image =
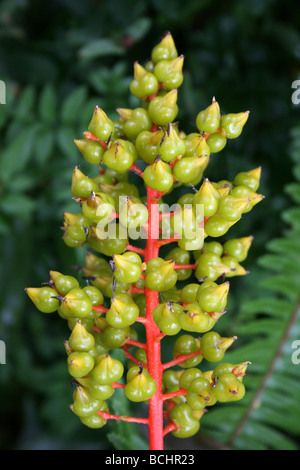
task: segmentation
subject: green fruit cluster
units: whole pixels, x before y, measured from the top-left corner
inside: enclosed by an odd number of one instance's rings
[[[73,140],[85,160],[92,166],[88,177],[77,167],[72,171],[71,194],[78,211],[64,213],[63,240],[71,248],[87,246],[85,265],[79,268],[79,273],[86,283],[83,287],[76,277],[50,270],[50,279],[43,287],[26,289],[27,294],[41,312],[48,313],[56,312],[66,321],[71,332],[65,344],[68,371],[76,384],[71,408],[84,424],[92,428],[102,428],[109,413],[106,401],[113,395],[116,386],[122,386],[126,397],[133,402],[147,402],[156,394],[157,384],[148,369],[150,348],[146,341],[143,348],[137,340],[140,323],[152,322],[161,334],[156,339],[160,342],[165,335],[174,337],[173,361],[181,370],[163,369],[160,357],[157,366],[163,374],[163,389],[158,392],[170,395],[165,401],[166,418],[175,425],[174,435],[181,438],[198,433],[201,418],[206,408],[221,402],[235,401],[243,398],[245,390],[242,380],[247,363],[235,365],[223,363],[210,372],[202,372],[197,367],[202,361],[217,363],[222,361],[226,351],[237,337],[222,337],[213,329],[226,312],[230,277],[247,275],[244,263],[253,240],[252,236],[221,240],[231,227],[264,198],[258,191],[261,174],[261,167],[238,173],[233,180],[212,181],[204,175],[212,154],[220,152],[229,140],[239,137],[249,116],[248,112],[221,114],[218,102],[213,98],[212,103],[196,116],[194,132],[186,134],[175,120],[178,114],[178,88],[182,85],[184,56],[178,54],[171,34],[167,33],[152,50],[151,59],[143,66],[136,62],[130,88],[132,95],[142,101],[136,109],[118,108],[119,120],[113,120],[97,105],[83,139]],[[163,206],[165,196],[172,197],[177,209],[161,214],[157,223],[158,237],[154,240],[148,235],[154,224],[145,190],[150,189]],[[160,246],[175,243],[166,254],[143,260],[149,241]],[[128,360],[127,365],[115,358],[114,350],[121,348]],[[153,309],[149,312],[149,298],[158,299]],[[178,187],[188,189],[183,195],[175,196]],[[136,350],[129,354],[128,347]],[[139,246],[133,246],[138,238]]]

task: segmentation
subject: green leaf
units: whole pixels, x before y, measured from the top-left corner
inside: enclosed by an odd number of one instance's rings
[[[55,142],[55,132],[47,127],[43,127],[40,131],[35,140],[34,145],[34,149],[35,157],[36,161],[40,164],[45,164],[50,157],[53,151]]]
[[[11,193],[7,193],[1,200],[0,204],[0,208],[3,212],[11,217],[17,218],[18,217],[27,223],[35,207],[35,201],[28,196],[23,194]]]
[[[83,86],[77,88],[70,93],[64,101],[61,110],[61,119],[64,124],[69,124],[80,118],[82,109],[85,104],[87,97],[87,87]]]
[[[48,124],[51,124],[55,122],[57,118],[57,98],[56,91],[52,85],[47,85],[43,90],[40,96],[39,105],[39,112],[40,118]]]
[[[24,170],[29,161],[31,157],[34,144],[34,140],[37,132],[40,126],[39,124],[35,124],[30,127],[25,129],[18,137],[10,143],[2,153],[0,163],[0,178],[5,184],[9,182],[10,178],[14,176]]]
[[[87,60],[91,60],[100,57],[115,55],[122,55],[125,50],[123,47],[117,44],[111,39],[98,39],[91,42],[79,49],[78,54],[80,59]]]

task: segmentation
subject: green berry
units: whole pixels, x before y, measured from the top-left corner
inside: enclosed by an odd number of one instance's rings
[[[194,435],[199,431],[200,425],[199,420],[194,417],[192,408],[187,404],[183,403],[179,403],[173,407],[168,418],[177,425],[177,429],[171,433],[176,437],[181,438],[186,438],[190,437]]]
[[[29,297],[38,309],[40,311],[44,313],[52,313],[58,310],[60,302],[56,297],[58,292],[51,287],[46,286],[39,288],[26,288],[25,290]]]
[[[93,369],[94,365],[94,359],[89,352],[81,351],[73,351],[68,357],[67,361],[68,367],[68,371],[71,376],[75,378],[85,377]]]
[[[212,104],[205,109],[199,112],[196,118],[196,126],[200,132],[209,133],[215,133],[220,126],[220,109],[219,105],[213,97]]]
[[[226,338],[220,336],[217,332],[212,331],[204,334],[201,338],[201,352],[204,358],[205,359],[210,362],[217,362],[223,359],[225,352],[232,344],[237,338],[236,337]]]
[[[147,400],[153,396],[155,392],[157,387],[156,383],[149,373],[141,366],[133,366],[128,370],[127,376],[126,385],[124,389],[125,396],[130,400],[134,402],[142,402]]]

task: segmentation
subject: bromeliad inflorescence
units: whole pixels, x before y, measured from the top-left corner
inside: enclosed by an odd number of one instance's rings
[[[179,56],[171,34],[167,33],[152,50],[151,59],[143,66],[136,62],[130,90],[134,98],[142,100],[136,109],[117,108],[120,120],[112,121],[103,110],[96,106],[87,131],[75,143],[86,161],[97,169],[97,175],[87,177],[77,166],[72,175],[71,193],[78,210],[73,213],[64,213],[64,243],[71,248],[87,246],[85,266],[80,267],[82,283],[75,277],[51,270],[48,284],[38,288],[26,288],[26,292],[39,310],[46,313],[56,312],[67,321],[70,334],[65,343],[68,370],[76,384],[71,409],[87,427],[102,428],[110,418],[148,425],[150,449],[163,450],[163,438],[169,432],[182,439],[198,432],[204,411],[215,403],[241,400],[245,392],[243,377],[249,363],[232,364],[221,362],[227,350],[237,337],[223,337],[214,329],[218,321],[226,312],[229,278],[248,274],[243,264],[253,240],[252,236],[222,240],[223,235],[264,197],[258,192],[261,168],[238,173],[232,181],[225,180],[214,182],[203,176],[212,155],[223,150],[229,140],[239,137],[249,116],[248,112],[221,115],[219,104],[214,98],[209,106],[196,115],[195,133],[186,134],[175,120],[178,114],[177,95],[183,80],[183,56]],[[122,388],[126,397],[133,402],[142,402],[148,410],[144,417],[117,416],[110,413],[109,406],[116,388]],[[161,349],[166,336],[174,337],[173,355],[169,362],[162,363]],[[198,366],[203,361],[213,364],[202,372]],[[115,349],[122,349],[124,362],[116,358]],[[171,198],[172,206],[165,204]]]

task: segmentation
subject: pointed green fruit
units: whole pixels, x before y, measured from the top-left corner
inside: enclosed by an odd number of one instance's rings
[[[209,133],[213,133],[217,131],[220,126],[220,108],[218,102],[213,97],[212,104],[205,109],[199,112],[196,118],[196,125],[199,131],[200,132]]]
[[[235,114],[233,113],[225,115],[221,118],[221,126],[226,135],[227,139],[233,139],[239,137],[242,132],[244,126],[248,119],[250,111],[246,111],[246,112],[237,113]]]
[[[237,338],[236,336],[228,338],[222,337],[216,332],[213,331],[206,333],[201,337],[200,344],[201,352],[204,358],[209,362],[217,362],[222,360],[226,351],[233,343]]]
[[[245,186],[251,190],[255,192],[256,192],[258,188],[260,183],[261,173],[261,167],[258,167],[254,169],[247,172],[241,172],[236,175],[234,179],[233,184],[237,186]]]
[[[168,60],[176,58],[178,55],[174,40],[170,32],[167,32],[160,42],[152,49],[151,58],[154,63],[167,59]]]
[[[71,192],[73,197],[85,198],[89,197],[92,191],[96,192],[98,188],[96,182],[92,179],[85,176],[78,168],[79,167],[75,167],[72,176],[71,188]]]
[[[102,160],[104,152],[104,148],[103,147],[99,141],[94,141],[83,139],[75,139],[74,142],[82,154],[84,158],[88,163],[96,165],[100,164]]]
[[[148,111],[151,118],[158,126],[162,126],[166,127],[176,119],[178,112],[177,98],[178,94],[177,88],[173,89],[162,96],[157,96],[151,100],[148,107]]]
[[[169,165],[158,158],[154,163],[146,167],[143,173],[144,183],[153,189],[158,191],[165,192],[169,191],[173,185],[173,178],[172,171]]]
[[[210,217],[216,213],[218,209],[221,198],[219,193],[217,190],[207,178],[205,178],[201,186],[198,191],[194,196],[193,205],[195,208],[197,204],[203,204],[204,217]]]
[[[114,132],[114,125],[103,110],[97,106],[96,106],[90,123],[88,129],[93,135],[102,141],[106,142],[111,136]]]
[[[190,437],[194,435],[199,431],[200,425],[199,420],[194,417],[192,408],[186,403],[179,403],[174,406],[171,411],[169,415],[170,420],[177,425],[177,429],[171,433],[178,438],[186,438]]]
[[[180,87],[184,79],[182,71],[183,67],[184,57],[183,55],[180,56],[173,59],[163,59],[158,62],[154,67],[153,73],[154,73],[160,83],[162,83],[165,88],[169,90]]]
[[[110,356],[107,353],[98,357],[96,361],[95,366],[91,373],[91,378],[99,384],[104,385],[110,385],[118,380],[122,377],[124,370],[122,363],[116,359],[114,359]]]
[[[141,366],[134,366],[129,369],[127,376],[126,385],[124,389],[125,396],[131,401],[136,402],[142,402],[147,400],[151,398],[154,394],[157,386],[156,383],[147,370],[146,370]]]
[[[129,87],[132,94],[137,98],[142,99],[154,94],[158,91],[158,80],[156,76],[150,71],[143,67],[136,61],[134,64],[134,78],[131,82]]]
[[[75,325],[70,336],[68,341],[69,345],[73,351],[81,351],[88,352],[94,348],[95,342],[94,336],[87,331],[80,321],[78,321]]]
[[[57,291],[50,287],[46,286],[39,288],[25,288],[25,291],[37,308],[40,311],[44,313],[52,313],[58,310],[60,303],[59,299],[57,299]]]

